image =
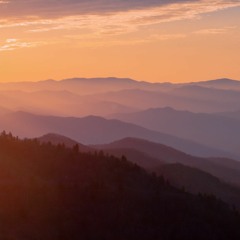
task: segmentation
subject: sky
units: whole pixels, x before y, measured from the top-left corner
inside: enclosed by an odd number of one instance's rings
[[[188,82],[215,79],[225,77],[240,80],[240,0],[0,0],[0,82],[17,81],[36,81],[48,79],[60,79],[76,77],[124,77],[153,82]]]

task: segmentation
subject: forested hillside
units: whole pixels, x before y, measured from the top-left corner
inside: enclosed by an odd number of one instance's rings
[[[65,148],[63,144],[55,146],[49,143],[40,143],[36,140],[19,140],[10,134],[2,133],[0,137],[0,220],[1,224],[0,233],[1,239],[36,240],[112,239],[134,239],[145,240],[167,239],[171,240],[178,239],[232,239],[240,239],[240,215],[224,203],[211,196],[195,196],[173,187],[162,178],[147,174],[143,169],[127,161],[124,157],[120,159],[112,156],[106,156],[101,152],[93,154],[80,153],[77,145],[71,149]]]

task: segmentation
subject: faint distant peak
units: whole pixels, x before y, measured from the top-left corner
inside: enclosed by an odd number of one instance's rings
[[[109,83],[107,82],[116,83],[131,83],[136,82],[138,81],[128,78],[122,78],[112,77],[102,78],[98,77],[100,78],[75,78],[63,79],[62,82],[71,82],[75,83],[79,82],[84,83],[82,82],[91,83]]]
[[[89,116],[85,116],[77,119],[80,119],[88,121],[106,121],[106,119],[100,116],[92,115],[87,115]]]
[[[57,143],[60,143],[61,141],[65,142],[62,140],[67,140],[72,142],[76,144],[80,144],[77,141],[73,140],[72,139],[67,137],[60,134],[54,133],[48,133],[39,137],[38,138],[38,139],[48,141],[54,140],[58,140],[59,142]]]
[[[148,147],[157,149],[161,151],[165,151],[169,152],[170,151],[173,153],[180,154],[185,156],[189,155],[185,153],[170,146],[157,142],[150,141],[146,139],[131,137],[127,137],[110,143],[109,146],[127,146],[132,148],[136,147],[140,147],[143,151],[143,148]]]
[[[222,81],[222,83],[237,82],[239,83],[240,81],[238,80],[231,79],[227,78],[220,78],[222,79],[209,80],[209,82],[217,82],[221,83]]]
[[[211,80],[196,82],[192,82],[192,84],[202,84],[206,83],[207,84],[212,84],[210,83],[215,84],[240,84],[240,81],[238,80],[231,79],[227,78],[222,78],[218,79]]]
[[[110,144],[115,144],[130,143],[139,143],[137,144],[141,143],[150,144],[154,144],[158,145],[158,144],[159,143],[156,143],[149,141],[145,139],[139,138],[129,137],[127,137],[113,142]],[[163,144],[159,144],[160,145],[161,145]]]
[[[181,110],[177,109],[167,106],[166,107],[160,108],[151,108],[141,111],[135,112],[135,114],[162,114],[160,113],[166,114],[164,113],[169,114],[176,114],[174,113],[179,114],[181,113],[186,114],[193,114],[193,112],[186,110]]]
[[[142,111],[143,112],[161,112],[159,111],[168,112],[175,112],[180,110],[177,110],[171,107],[167,106],[166,107],[158,108],[150,108],[146,110]]]

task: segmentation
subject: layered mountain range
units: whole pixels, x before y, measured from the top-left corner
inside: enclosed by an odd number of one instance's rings
[[[240,81],[228,79],[221,79],[180,84],[139,82],[131,79],[110,77],[89,79],[79,78],[67,79],[59,81],[51,80],[34,82],[0,83],[0,126],[1,136],[0,154],[1,159],[0,186],[2,193],[9,196],[12,205],[22,190],[29,198],[22,197],[15,211],[10,211],[3,196],[0,194],[0,201],[6,209],[0,215],[0,220],[10,216],[7,221],[25,225],[20,229],[32,239],[40,228],[49,229],[38,239],[66,239],[66,232],[73,231],[78,236],[77,229],[81,225],[84,235],[92,236],[85,226],[91,226],[105,239],[108,235],[107,226],[118,218],[121,229],[114,225],[114,231],[120,231],[120,239],[131,239],[131,229],[124,224],[125,220],[134,224],[134,236],[142,236],[138,239],[152,239],[159,234],[154,223],[171,232],[175,229],[179,229],[178,234],[184,238],[185,234],[182,229],[195,239],[210,236],[206,226],[211,226],[211,230],[216,229],[214,237],[225,236],[229,239],[237,239],[238,213],[235,209],[240,209]],[[107,215],[106,224],[96,226],[95,215],[91,215],[93,207],[103,219],[107,208],[112,207],[111,214]],[[232,235],[225,231],[226,227],[225,220],[218,221],[217,212],[233,222],[234,230]],[[171,216],[166,224],[157,218],[153,221],[153,212],[160,211],[168,209],[164,214]],[[137,211],[140,213],[142,221],[146,221],[147,230],[135,235],[139,226]],[[173,219],[171,213],[179,211],[180,222],[169,224]],[[38,196],[43,214],[38,211],[34,199]],[[208,215],[209,211],[214,211],[214,221],[217,225],[212,224]],[[195,227],[200,225],[192,223],[193,219],[200,222],[201,230],[197,235]],[[130,210],[139,198],[143,205],[137,205],[135,212]],[[184,217],[187,222],[186,226],[195,229],[193,234],[184,228]],[[47,219],[48,205],[53,209],[51,219]],[[24,239],[20,232],[11,235],[17,239]],[[32,217],[26,206],[32,206],[33,212]],[[11,224],[4,225],[7,233]],[[124,216],[130,211],[132,218]],[[2,231],[2,236],[11,239]],[[28,222],[33,217],[35,223]],[[164,208],[158,208],[160,202]],[[115,235],[111,232],[109,239]],[[55,231],[60,231],[59,237]],[[57,209],[53,210],[56,202]],[[33,227],[32,232],[27,229]]]
[[[32,138],[50,133],[62,135],[80,143],[88,145],[106,144],[126,138],[137,138],[164,145],[197,157],[229,159],[240,160],[240,139],[239,109],[240,97],[240,81],[228,79],[221,79],[180,84],[167,83],[157,83],[141,82],[125,78],[112,78],[94,78],[90,79],[80,78],[67,79],[59,81],[51,80],[36,82],[0,83],[0,98],[2,107],[0,109],[0,130],[9,131],[21,138]],[[130,146],[123,146],[129,155],[136,156],[135,159],[140,159],[133,147],[130,154]],[[150,162],[155,161],[156,156],[147,156],[152,158]],[[115,154],[120,154],[119,150],[114,149]],[[52,143],[57,140],[51,139]]]

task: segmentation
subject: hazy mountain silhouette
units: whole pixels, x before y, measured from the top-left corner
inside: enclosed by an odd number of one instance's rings
[[[102,145],[98,145],[97,148],[102,149],[116,149],[131,148],[144,153],[156,159],[159,159],[164,162],[169,163],[179,163],[200,169],[228,182],[234,183],[240,186],[240,162],[231,159],[217,158],[203,158],[192,156],[165,145],[140,139],[132,138],[126,138],[121,140],[113,142],[109,144]]]
[[[142,110],[148,108],[156,108],[169,106],[181,110],[188,110],[194,112],[210,112],[235,111],[239,109],[240,96],[240,92],[229,90],[212,89],[199,86],[186,85],[188,86],[175,87],[167,91],[153,91],[138,89],[130,89],[111,92],[99,94],[91,95],[100,101],[105,100],[119,103],[120,104],[130,106],[134,108],[141,108]]]
[[[210,80],[206,81],[196,82],[191,83],[191,84],[201,86],[216,88],[223,89],[227,89],[240,90],[240,81],[226,78],[222,78],[220,79]]]
[[[86,97],[81,96],[65,90],[57,91],[48,91],[50,90],[30,92],[15,90],[17,91],[0,91],[0,100],[1,104],[7,108],[24,111],[26,111],[38,114],[50,114],[64,116],[83,116],[91,114],[100,115],[102,116],[120,112],[129,112],[136,111],[136,109],[116,103],[108,101],[100,101],[97,99]],[[31,99],[31,101],[28,100]]]
[[[47,90],[54,91],[66,90],[75,93],[83,95],[88,94],[92,94],[109,91],[116,91],[124,89],[131,89],[135,88],[152,90],[161,89],[168,89],[173,85],[170,83],[151,83],[142,81],[138,81],[127,78],[121,78],[110,77],[106,78],[77,78],[65,79],[60,81],[50,80],[35,82],[23,82],[1,83],[0,86],[0,90],[19,90],[38,91],[43,90],[43,91]]]
[[[133,124],[127,123],[117,120],[107,120],[100,117],[90,116],[82,118],[70,117],[41,116],[23,112],[18,112],[5,115],[0,120],[0,130],[12,131],[14,135],[17,135],[21,137],[28,137],[32,138],[46,134],[51,132],[66,136],[84,144],[100,144],[107,143],[127,137],[132,137],[141,138],[165,144],[175,148],[197,156],[229,156],[229,154],[219,150],[215,149],[184,139],[178,138],[174,136],[153,131],[144,128]]]
[[[38,114],[52,114],[64,116],[72,116],[99,115],[104,116],[121,112],[128,112],[150,108],[154,108],[170,106],[180,110],[189,110],[195,112],[215,112],[234,111],[239,110],[240,91],[234,91],[231,89],[220,89],[192,83],[180,84],[142,82],[124,78],[115,78],[96,78],[88,79],[82,78],[66,79],[61,81],[47,80],[47,81],[33,82],[0,83],[0,99],[1,105],[7,108],[37,113]],[[61,108],[55,108],[61,105]]]
[[[180,87],[175,88],[168,92],[176,96],[188,97],[193,99],[194,100],[205,100],[211,102],[209,103],[221,102],[224,104],[223,98],[227,98],[224,100],[226,101],[225,105],[226,105],[230,102],[235,105],[237,100],[238,102],[240,98],[240,92],[235,90],[218,89],[205,87],[206,86],[190,85],[187,84]]]
[[[207,173],[196,168],[189,167],[178,163],[176,164],[171,164],[163,165],[156,170],[156,174],[157,173],[170,181],[173,185],[178,187],[183,188],[187,191],[195,194],[202,193],[208,194],[212,194],[225,201],[236,206],[236,207],[240,208],[240,188],[232,186],[223,182],[217,178]]]
[[[181,86],[192,85],[208,87],[214,88],[235,89],[239,86],[240,81],[224,78],[220,79],[197,82],[183,83],[171,83],[167,82],[161,83],[152,83],[145,81],[137,81],[132,79],[126,78],[121,78],[111,77],[103,78],[76,78],[64,79],[59,81],[53,80],[47,80],[35,82],[18,82],[0,83],[0,90],[20,90],[28,89],[28,91],[51,90],[55,91],[58,90],[67,90],[76,93],[82,93],[87,94],[103,92],[110,91],[117,91],[123,89],[133,89],[135,88],[149,90],[169,90],[169,89]]]
[[[133,123],[152,130],[157,131],[163,132],[169,134],[173,134],[178,137],[192,140],[209,146],[227,151],[240,158],[240,124],[239,120],[227,117],[221,116],[218,114],[194,113],[187,111],[178,111],[168,107],[169,108],[164,108],[150,109],[143,111],[133,113],[125,114],[118,114],[113,116],[116,118],[128,122]],[[229,114],[221,114],[226,116]]]

